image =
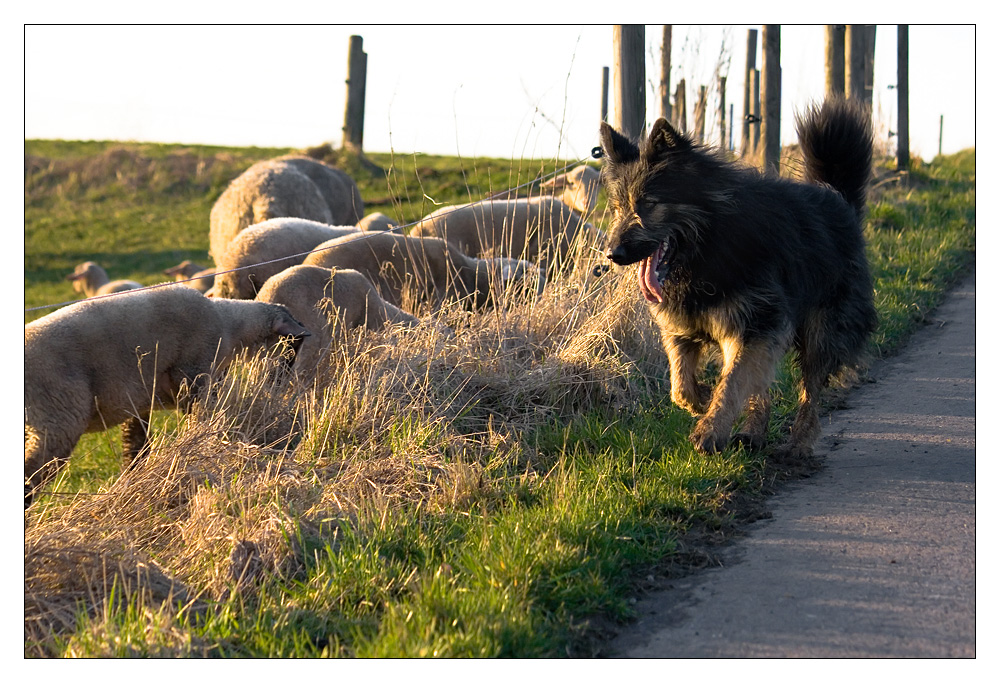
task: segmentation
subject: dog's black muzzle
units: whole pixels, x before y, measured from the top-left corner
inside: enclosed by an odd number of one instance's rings
[[[629,256],[624,246],[620,244],[612,249],[608,249],[605,254],[607,258],[616,264],[623,266],[633,262],[629,257]]]

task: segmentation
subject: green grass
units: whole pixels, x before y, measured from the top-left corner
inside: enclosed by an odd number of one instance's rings
[[[915,170],[908,185],[888,191],[871,207],[867,235],[875,284],[876,299],[881,325],[873,341],[879,354],[884,355],[895,351],[911,332],[940,301],[947,288],[974,260],[975,244],[975,154],[971,149],[955,155],[937,158],[931,166]]]
[[[572,416],[557,416],[544,426],[521,434],[508,455],[462,463],[462,452],[444,456],[445,464],[479,478],[466,495],[392,506],[375,499],[352,515],[310,520],[274,487],[260,503],[272,518],[291,520],[285,531],[295,560],[290,570],[272,574],[252,588],[200,600],[185,610],[170,601],[153,601],[122,585],[88,613],[81,605],[75,626],[54,631],[38,642],[26,634],[25,654],[36,656],[353,657],[551,657],[594,654],[593,624],[625,622],[631,615],[630,599],[649,574],[660,579],[685,560],[679,549],[684,534],[695,529],[724,531],[732,522],[728,503],[734,495],[760,496],[765,487],[765,463],[762,456],[732,449],[712,458],[697,455],[686,439],[694,419],[660,399],[650,397],[631,410],[598,409]],[[94,259],[106,266],[112,276],[157,283],[161,270],[186,258],[198,261],[208,248],[208,209],[229,180],[256,160],[287,152],[278,150],[26,141],[25,218],[25,306],[36,306],[75,298],[63,277],[79,261]],[[867,233],[881,323],[870,347],[874,359],[897,351],[975,258],[975,157],[972,151],[916,165],[907,183],[887,183],[873,194]],[[389,172],[387,176],[353,168],[367,206],[408,222],[444,203],[469,201],[555,169],[559,163],[370,155],[371,160]],[[83,438],[55,490],[68,494],[105,491],[119,474],[119,440],[116,429]],[[447,436],[442,425],[399,414],[391,422],[386,450],[398,457],[435,449]],[[347,462],[349,443],[309,443],[302,490],[317,490],[330,463]],[[775,433],[794,406],[796,374],[786,362],[775,386]],[[129,547],[149,561],[166,560],[167,550],[151,542]],[[187,568],[189,577],[210,576],[215,559],[206,555]],[[250,517],[239,501],[229,501],[212,514]],[[157,417],[155,432],[174,433],[177,416],[167,413]],[[173,508],[163,510],[164,524],[185,522]],[[91,522],[111,534],[114,518]],[[203,485],[224,496],[226,481]],[[26,312],[26,322],[47,312]],[[59,515],[59,502],[46,514]]]
[[[102,265],[113,279],[131,279],[147,285],[163,281],[162,271],[186,259],[208,266],[208,216],[212,205],[231,180],[256,161],[295,151],[288,149],[254,148],[241,149],[200,146],[25,140],[25,309],[74,300],[74,291],[64,279],[78,263],[91,259]],[[465,159],[427,155],[370,154],[369,159],[387,173],[374,173],[347,157],[342,164],[358,182],[368,213],[380,211],[403,223],[413,222],[441,205],[473,201],[497,191],[529,182],[566,164],[552,161]],[[52,309],[27,312],[25,322],[38,318]],[[327,159],[338,161],[337,153],[325,149]]]

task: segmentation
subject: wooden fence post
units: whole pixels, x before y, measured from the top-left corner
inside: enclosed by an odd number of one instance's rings
[[[704,142],[705,137],[707,99],[707,86],[699,86],[699,93],[694,112],[694,124],[695,138],[699,144]]]
[[[904,171],[909,169],[909,143],[908,78],[908,25],[898,25],[897,30],[897,81],[896,85],[897,93],[898,122],[897,127],[897,170]]]
[[[728,145],[727,149],[731,152],[735,151],[734,150],[733,132],[734,130],[733,120],[734,112],[734,105],[730,102],[729,109],[729,116],[730,120],[729,127],[729,134]]]
[[[633,140],[637,140],[644,134],[645,118],[645,67],[644,52],[645,42],[644,25],[613,25],[613,37],[615,61],[615,118],[614,127]]]
[[[726,80],[726,76],[719,76],[719,110],[720,142],[719,144],[721,149],[728,149],[726,142]]]
[[[825,47],[826,59],[825,72],[826,92],[827,96],[843,96],[845,91],[845,25],[826,25],[825,30]]]
[[[744,106],[742,126],[741,157],[746,157],[748,154],[752,155],[751,116],[755,114],[752,96],[753,86],[753,73],[756,69],[757,29],[748,29],[744,87]]]
[[[752,69],[750,74],[751,82],[751,100],[752,110],[751,133],[749,143],[748,151],[750,163],[757,164],[759,159],[760,149],[760,136],[762,115],[761,108],[761,95],[760,70],[756,69]]]
[[[675,94],[673,110],[675,128],[681,132],[687,132],[686,103],[686,81],[683,77],[678,83]]]
[[[660,116],[668,121],[672,121],[672,110],[670,100],[670,79],[671,59],[672,25],[664,25],[661,52],[661,67],[659,93],[660,99]]]
[[[602,85],[601,108],[601,122],[607,122],[608,108],[609,76],[609,67],[602,67]]]
[[[342,147],[354,148],[357,152],[362,150],[363,138],[364,106],[367,56],[362,50],[363,40],[361,36],[353,35],[349,40],[347,85]]]
[[[847,98],[864,100],[864,91],[865,79],[864,75],[865,53],[865,31],[863,25],[847,25],[845,35],[845,86]]]
[[[764,25],[762,35],[762,93],[763,109],[761,137],[763,141],[762,160],[764,173],[778,175],[780,170],[780,154],[781,150],[780,139],[781,78],[780,65],[780,25]]]
[[[864,67],[864,74],[865,78],[863,96],[864,101],[868,110],[871,111],[873,107],[874,75],[874,59],[876,35],[876,25],[865,25]]]

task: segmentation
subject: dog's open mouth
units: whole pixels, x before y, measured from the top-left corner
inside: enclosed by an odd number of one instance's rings
[[[663,285],[669,270],[669,264],[671,252],[668,242],[661,242],[654,253],[639,263],[639,288],[648,303],[663,303]]]

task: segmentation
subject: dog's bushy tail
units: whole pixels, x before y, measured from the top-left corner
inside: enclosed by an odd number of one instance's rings
[[[861,102],[838,97],[828,99],[820,104],[814,104],[796,116],[796,127],[805,166],[805,179],[809,182],[822,183],[830,186],[843,196],[861,217],[865,207],[868,184],[872,173],[873,135],[870,114]]]

